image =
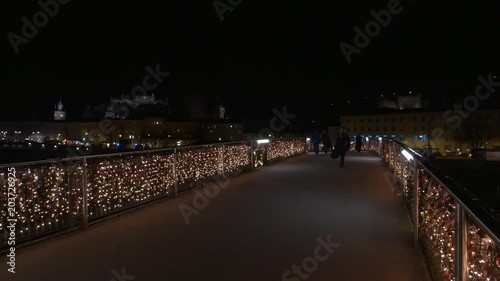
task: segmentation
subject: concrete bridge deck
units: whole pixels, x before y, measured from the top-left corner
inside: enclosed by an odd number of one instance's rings
[[[227,187],[221,189],[218,195],[209,200],[209,204],[190,217],[187,225],[179,209],[180,205],[193,207],[194,191],[173,199],[166,200],[90,227],[86,230],[72,233],[17,250],[16,274],[8,273],[5,254],[0,259],[0,280],[39,281],[168,281],[214,280],[221,281],[267,281],[298,280],[323,281],[331,280],[348,281],[427,281],[420,253],[414,249],[408,219],[400,202],[384,179],[386,169],[380,159],[368,153],[349,153],[346,159],[346,166],[340,170],[338,160],[332,160],[326,155],[309,154],[296,157],[231,178]]]

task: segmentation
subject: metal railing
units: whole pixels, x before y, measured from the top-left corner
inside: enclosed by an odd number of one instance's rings
[[[415,245],[420,248],[426,260],[429,271],[435,281],[447,280],[462,281],[500,281],[500,217],[498,213],[483,203],[467,188],[436,170],[425,158],[404,144],[394,140],[384,139],[373,141],[370,145],[370,150],[378,153],[389,166],[389,176],[395,185],[410,216],[414,232]]]
[[[274,161],[306,152],[306,138],[295,139],[273,139],[268,142],[258,141],[246,141],[121,153],[97,155],[64,159],[0,165],[0,252],[9,248],[9,237],[15,236],[16,246],[64,232],[86,227],[91,224],[121,213],[158,200],[174,197],[183,192],[206,185],[211,182],[266,165]]]

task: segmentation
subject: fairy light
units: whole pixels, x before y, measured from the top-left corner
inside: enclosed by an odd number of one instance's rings
[[[177,148],[176,156],[173,150],[160,152],[126,153],[119,156],[106,156],[87,158],[85,168],[82,160],[40,164],[34,164],[18,167],[16,175],[18,180],[16,207],[18,241],[51,231],[55,231],[75,225],[75,218],[82,217],[84,187],[87,197],[88,220],[94,220],[157,199],[171,196],[175,185],[175,171],[177,171],[178,185],[202,182],[213,179],[222,174],[228,174],[250,168],[252,152],[254,166],[258,163],[262,165],[269,160],[305,153],[305,140],[273,140],[268,143],[249,146],[249,142]],[[3,169],[0,174],[0,247],[6,246],[7,233],[6,222],[8,207],[7,195],[8,187],[7,169]],[[86,174],[86,186],[83,186],[84,170]]]
[[[415,168],[416,162],[414,161],[411,162],[403,158],[403,164],[402,166],[403,170],[402,174],[403,182],[402,180],[403,190],[403,199],[407,205],[408,205],[410,210],[414,210],[415,206],[414,190],[415,190],[414,182],[414,178],[418,175],[415,175]],[[413,221],[413,216],[412,219]]]
[[[222,146],[210,145],[196,148],[186,148],[178,150],[177,158],[178,180],[178,184],[182,185],[193,182],[197,182],[212,178],[222,174],[223,160],[223,150]]]
[[[305,149],[306,149],[304,140],[300,139],[296,139],[292,140],[275,140],[270,144],[268,149],[267,160],[274,160],[280,158],[284,158],[303,153],[305,153]]]
[[[455,267],[456,254],[455,247],[456,239],[455,226],[456,220],[455,215],[456,203],[445,187],[440,184],[425,169],[418,169],[418,174],[415,174],[416,168],[412,166],[409,157],[401,158],[401,148],[393,142],[385,141],[381,149],[381,153],[391,168],[395,169],[398,179],[402,179],[403,190],[405,203],[414,203],[413,196],[413,184],[415,176],[419,178],[419,237],[424,247],[424,251],[430,262],[433,275],[440,280],[455,280],[457,273]],[[468,220],[467,239],[467,281],[500,281],[500,247],[473,221],[467,216]]]
[[[140,204],[170,195],[174,184],[174,155],[172,150],[168,152],[156,153],[134,154],[110,157],[106,157],[92,158],[87,160],[87,202],[89,219],[95,219]]]
[[[61,162],[52,164],[40,164],[18,167],[16,175],[18,184],[15,210],[17,222],[16,225],[17,238],[21,239],[48,231],[67,226],[70,220],[69,219],[74,208],[78,204],[72,204],[75,196],[75,187],[81,184],[74,184],[81,179],[81,166],[66,162]],[[7,204],[7,174],[5,170],[0,173],[0,205],[1,207],[0,214],[3,219],[0,223],[0,245],[6,243],[6,232]]]
[[[467,246],[468,264],[467,270],[470,281],[495,280],[500,280],[500,249],[486,233],[478,227],[476,223],[469,218],[468,231],[468,242]]]
[[[249,146],[246,144],[232,144],[230,145],[224,146],[224,171],[227,175],[233,172],[239,171],[245,168],[249,167],[250,163]]]
[[[426,253],[432,264],[437,265],[433,268],[435,276],[441,276],[445,280],[455,280],[455,256],[456,252],[454,246],[456,234],[455,233],[455,203],[452,197],[443,186],[438,183],[425,171],[423,171],[420,189],[420,199],[419,203],[420,219],[420,237],[425,245]]]

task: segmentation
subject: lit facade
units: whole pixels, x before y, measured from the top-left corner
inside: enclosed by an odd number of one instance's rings
[[[239,140],[244,139],[243,128],[243,123],[223,122],[212,122],[202,125],[202,129],[203,139],[207,140],[216,141],[228,141]]]
[[[61,99],[55,106],[54,115],[54,121],[62,121],[66,120],[66,113],[64,110],[63,104]]]
[[[31,122],[0,122],[0,141],[12,141],[17,142],[32,141],[41,143],[48,142],[64,143],[64,140],[87,143],[100,144],[113,146],[122,141],[132,144],[145,144],[151,147],[164,147],[186,145],[197,140],[222,141],[243,139],[243,123],[214,123],[180,122],[167,121],[163,118],[148,118],[143,120],[117,120],[105,119],[101,121],[87,122],[58,122],[54,121],[46,122],[37,121]]]
[[[43,142],[48,139],[58,139],[62,140],[66,138],[67,134],[67,127],[65,122],[33,122],[28,121],[24,122],[0,122],[0,140],[8,141],[21,142],[27,140],[37,142]]]
[[[353,136],[360,135],[364,138],[391,138],[401,141],[414,148],[423,149],[430,145],[434,150],[444,154],[456,154],[467,153],[468,149],[473,148],[500,149],[500,110],[483,110],[471,113],[465,118],[441,111],[427,112],[407,112],[403,111],[396,113],[365,115],[341,116],[341,125],[349,135]]]

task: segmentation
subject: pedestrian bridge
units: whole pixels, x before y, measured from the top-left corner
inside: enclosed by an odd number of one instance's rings
[[[348,153],[345,167],[340,169],[337,161],[326,156],[307,153],[305,140],[280,140],[269,142],[248,142],[64,160],[51,162],[25,163],[2,169],[2,222],[0,244],[6,252],[0,257],[0,280],[74,281],[175,280],[281,280],[337,280],[424,281],[432,277],[436,280],[496,280],[500,261],[494,218],[455,189],[456,183],[447,182],[415,153],[397,142],[386,140],[368,145],[372,152]],[[9,210],[9,192],[16,193],[15,208]]]

